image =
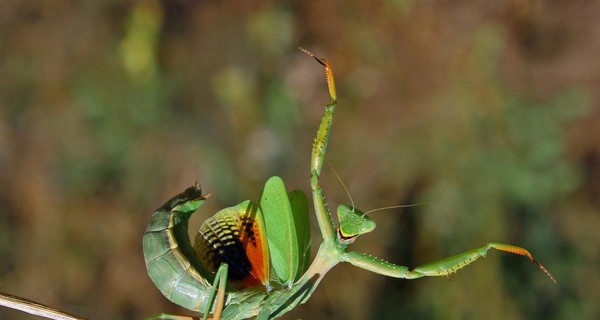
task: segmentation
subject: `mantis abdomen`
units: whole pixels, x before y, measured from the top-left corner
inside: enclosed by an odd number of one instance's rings
[[[211,310],[215,291],[215,279],[221,276],[236,288],[234,295],[242,294],[254,295],[259,287],[269,288],[269,258],[262,213],[257,205],[250,201],[245,201],[233,207],[225,208],[206,220],[202,225],[196,238],[194,248],[190,242],[188,232],[188,222],[190,217],[206,199],[202,194],[199,186],[195,185],[169,200],[154,213],[143,237],[144,255],[149,276],[162,293],[171,301],[188,309],[205,313]],[[224,265],[229,267],[225,274],[219,272]]]
[[[143,241],[144,256],[149,276],[162,293],[171,301],[187,309],[198,311],[203,309],[210,291],[210,282],[215,276],[200,263],[190,243],[188,232],[188,221],[191,214],[201,205],[205,198],[201,192],[200,187],[196,185],[187,189],[183,193],[176,195],[155,212],[144,234]]]

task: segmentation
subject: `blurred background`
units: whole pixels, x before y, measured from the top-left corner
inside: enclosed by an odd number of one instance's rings
[[[339,101],[327,158],[346,184],[357,207],[366,210],[397,204],[426,203],[420,206],[374,213],[378,229],[358,241],[352,248],[412,267],[495,241],[524,246],[557,277],[557,286],[525,258],[495,251],[452,277],[410,281],[387,278],[341,264],[329,273],[309,302],[285,316],[290,319],[600,319],[600,68],[600,1],[502,1],[498,2],[389,0],[383,1],[221,1],[1,1],[0,6],[0,291],[41,302],[92,319],[139,319],[162,312],[190,315],[164,298],[147,277],[140,240],[154,209],[198,180],[211,197],[190,224],[194,232],[208,215],[246,199],[257,199],[268,176],[281,175],[289,189],[309,190],[309,163],[311,143],[328,98],[322,67],[296,48],[302,46],[332,62],[337,80]],[[330,167],[325,166],[321,180],[331,208],[350,201]],[[15,311],[0,307],[0,319],[36,319]],[[316,247],[321,240],[313,218],[313,242]]]

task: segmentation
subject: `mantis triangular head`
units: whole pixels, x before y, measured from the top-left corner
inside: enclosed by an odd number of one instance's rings
[[[360,235],[368,233],[374,230],[377,224],[366,214],[352,207],[343,204],[338,206],[337,210],[339,221],[338,240],[344,244],[350,244]]]

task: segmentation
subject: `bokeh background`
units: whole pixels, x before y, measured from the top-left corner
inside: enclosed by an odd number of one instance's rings
[[[167,199],[198,181],[213,195],[190,225],[196,231],[204,218],[224,207],[258,197],[268,176],[282,175],[288,187],[308,191],[311,140],[328,99],[322,68],[296,48],[301,45],[332,61],[336,75],[339,101],[327,160],[342,178],[358,208],[365,210],[397,204],[425,203],[416,207],[373,213],[379,228],[356,243],[353,248],[412,267],[494,241],[526,246],[559,280],[556,286],[526,258],[495,252],[449,279],[431,278],[409,281],[386,278],[345,265],[332,269],[308,303],[285,316],[291,319],[600,319],[600,62],[600,2],[594,1],[326,1],[13,1],[0,2],[0,289],[93,319],[139,319],[162,312],[190,314],[165,300],[146,275],[140,240],[153,211]],[[328,165],[321,178],[331,208],[350,200]],[[0,319],[34,319],[34,317],[0,307]],[[320,241],[313,218],[314,246]]]

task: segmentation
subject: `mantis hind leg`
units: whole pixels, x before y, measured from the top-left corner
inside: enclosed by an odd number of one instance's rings
[[[213,311],[213,320],[219,320],[224,307],[225,293],[227,278],[228,270],[228,266],[226,263],[222,263],[217,271],[212,287],[211,291],[208,297],[208,300],[205,306],[204,310],[202,310],[203,316],[203,320],[208,320],[208,315],[213,304],[214,301],[215,305]],[[216,295],[216,301],[214,300]]]

